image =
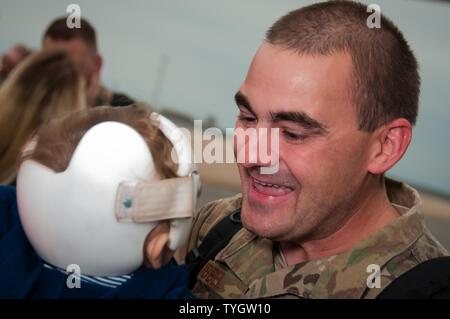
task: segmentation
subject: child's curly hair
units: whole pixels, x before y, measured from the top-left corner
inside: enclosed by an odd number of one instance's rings
[[[171,178],[177,176],[177,164],[171,159],[171,153],[173,145],[159,128],[159,124],[154,121],[151,117],[151,112],[148,108],[138,105],[133,105],[125,107],[98,107],[78,112],[73,112],[58,118],[53,119],[41,126],[32,137],[34,145],[30,148],[28,142],[19,158],[19,165],[24,161],[30,159],[34,160],[48,167],[56,172],[61,172],[66,170],[72,157],[73,153],[84,134],[91,128],[97,124],[108,121],[114,121],[126,124],[135,129],[145,140],[152,154],[159,154],[153,158],[155,165],[156,172],[163,178]]]

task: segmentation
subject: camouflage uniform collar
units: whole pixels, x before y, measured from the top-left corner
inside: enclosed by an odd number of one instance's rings
[[[228,245],[216,256],[215,260],[226,264],[234,273],[239,279],[247,285],[253,280],[264,276],[275,271],[273,260],[274,253],[273,250],[273,242],[267,239],[258,237],[244,228],[242,228],[232,239]]]
[[[228,245],[216,256],[216,260],[223,261],[227,260],[228,259],[234,254],[237,252],[256,238],[257,236],[244,228],[242,228],[236,233]]]
[[[403,183],[400,183],[386,178],[386,186],[389,197],[393,205],[397,207],[402,215],[394,222],[362,241],[350,250],[337,255],[290,266],[277,271],[272,266],[273,271],[251,282],[246,297],[253,298],[261,298],[291,295],[306,298],[361,298],[369,288],[366,283],[369,273],[366,268],[373,263],[383,268],[391,259],[405,251],[422,235],[425,230],[423,215],[420,211],[421,200],[416,190]],[[233,260],[234,249],[240,249],[256,238],[246,235],[248,239],[236,245],[230,245],[223,257],[228,266],[235,272],[240,264]],[[260,262],[274,262],[274,255]],[[250,259],[254,257],[250,253],[246,258]],[[271,247],[273,254],[278,253]]]

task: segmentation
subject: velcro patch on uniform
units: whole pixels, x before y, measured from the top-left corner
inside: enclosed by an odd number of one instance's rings
[[[242,297],[247,292],[248,288],[244,283],[239,280],[236,276],[228,272],[213,261],[209,260],[199,273],[197,279],[210,289],[223,298],[238,298]]]
[[[212,261],[208,261],[206,265],[203,267],[198,276],[200,280],[201,281],[209,286],[216,288],[219,286],[219,283],[226,273],[214,263]]]

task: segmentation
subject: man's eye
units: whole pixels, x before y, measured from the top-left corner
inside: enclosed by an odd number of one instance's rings
[[[295,141],[301,141],[307,138],[307,136],[303,134],[294,133],[289,131],[284,130],[283,133],[283,134],[287,139]]]
[[[239,115],[238,118],[239,121],[248,123],[252,123],[256,121],[255,117],[244,115]]]

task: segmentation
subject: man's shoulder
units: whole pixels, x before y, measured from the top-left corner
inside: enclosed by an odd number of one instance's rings
[[[116,92],[112,92],[111,106],[115,107],[122,106],[127,106],[135,103],[135,101],[128,96],[122,93]]]
[[[398,255],[387,263],[385,268],[389,273],[391,277],[396,278],[412,268],[428,260],[449,255],[449,253],[431,233],[426,227],[425,227],[423,232],[419,238],[406,250],[401,254]]]
[[[392,258],[383,266],[381,271],[382,281],[382,287],[384,288],[388,286],[397,279],[404,274],[427,261],[441,257],[449,256],[449,253],[431,233],[425,226],[424,229],[420,236],[406,249]],[[373,298],[379,293],[374,290],[369,290],[364,298]]]
[[[135,103],[135,101],[128,96],[122,93],[116,92],[114,92],[105,87],[101,86],[100,88],[94,105],[97,106],[110,106],[114,107],[127,106]]]
[[[189,242],[189,250],[200,245],[206,235],[212,228],[226,216],[231,214],[237,209],[241,207],[242,197],[240,193],[230,197],[226,198],[217,200],[210,202],[199,209],[196,215],[193,226]]]

